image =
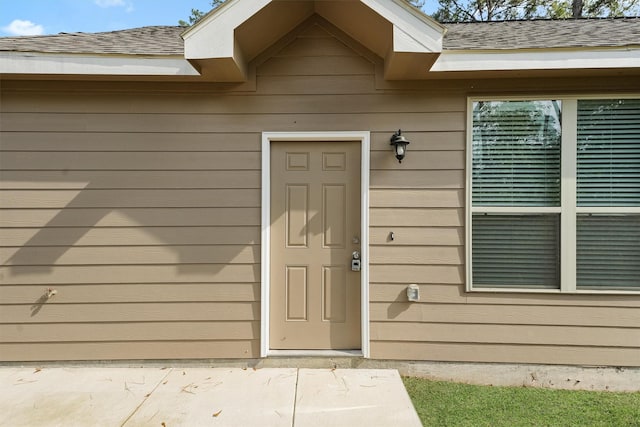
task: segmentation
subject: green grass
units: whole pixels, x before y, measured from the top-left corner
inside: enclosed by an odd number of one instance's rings
[[[403,381],[424,426],[601,426],[633,426],[640,427],[640,393],[620,393],[558,390],[535,388],[482,386],[434,381],[410,377],[404,377]]]

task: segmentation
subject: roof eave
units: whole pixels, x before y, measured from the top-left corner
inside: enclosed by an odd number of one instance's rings
[[[429,73],[467,72],[508,71],[543,70],[617,69],[640,69],[640,46],[628,46],[626,47],[596,48],[585,48],[569,49],[565,48],[551,49],[523,49],[501,50],[445,50],[431,68]]]
[[[116,55],[74,54],[26,52],[6,52],[0,52],[0,74],[5,78],[12,75],[59,75],[63,76],[72,75],[100,76],[163,77],[200,77],[200,73],[187,61],[183,57],[162,56]]]
[[[446,50],[435,57],[429,52],[405,54],[401,52],[394,52],[391,60],[385,62],[385,78],[392,80],[418,80],[434,78],[455,78],[462,75],[479,77],[489,75],[521,73],[528,75],[534,71],[536,75],[578,74],[590,70],[605,72],[609,70],[623,70],[627,73],[640,73],[640,45],[618,47],[486,50]],[[161,78],[166,80],[233,81],[236,63],[227,63],[227,71],[222,67],[225,63],[218,61],[200,70],[198,64],[194,65],[181,56],[159,56],[14,52],[0,52],[0,75],[4,80],[13,76],[46,76],[50,78],[76,76],[84,76],[89,79],[111,77],[122,79],[150,79]],[[220,80],[226,71],[231,78]],[[243,68],[242,75],[247,75]]]

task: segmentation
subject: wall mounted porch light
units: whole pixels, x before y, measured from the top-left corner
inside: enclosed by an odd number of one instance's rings
[[[394,146],[395,157],[398,159],[399,163],[401,163],[405,156],[406,152],[406,146],[410,143],[401,133],[401,129],[399,129],[398,132],[393,134],[390,140],[390,145]]]

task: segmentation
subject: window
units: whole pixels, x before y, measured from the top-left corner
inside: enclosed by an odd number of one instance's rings
[[[547,290],[566,292],[607,290],[612,291],[640,291],[640,99],[589,99],[561,98],[556,99],[506,100],[471,100],[470,108],[471,115],[469,161],[471,171],[468,192],[471,208],[468,226],[469,266],[468,277],[469,289]]]
[[[577,100],[577,289],[617,289],[640,288],[640,99],[608,100]]]

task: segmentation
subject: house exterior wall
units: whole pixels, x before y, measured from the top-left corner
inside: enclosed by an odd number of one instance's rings
[[[254,358],[260,356],[260,133],[267,131],[371,131],[370,220],[370,278],[371,358],[380,359],[640,366],[640,295],[561,295],[526,293],[467,293],[464,285],[465,153],[467,97],[472,95],[639,92],[634,79],[609,77],[484,79],[394,83],[381,81],[379,61],[333,28],[313,24],[286,39],[255,62],[255,89],[228,85],[152,83],[4,81],[1,88],[0,151],[0,361],[57,360],[220,358]],[[399,165],[390,151],[389,138],[399,127],[411,141],[406,159]],[[409,304],[404,291],[409,283],[419,283],[422,301]],[[58,292],[46,299],[48,288]]]

